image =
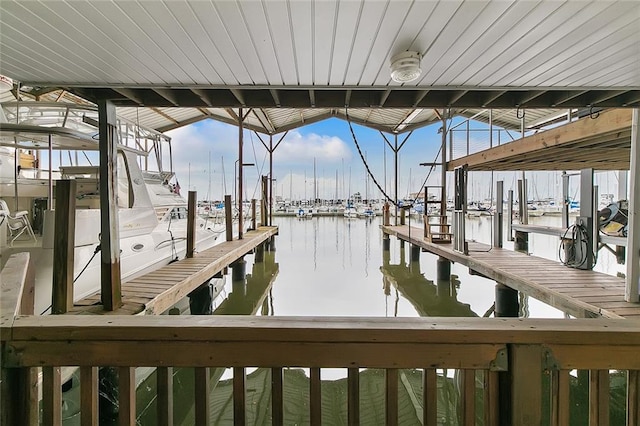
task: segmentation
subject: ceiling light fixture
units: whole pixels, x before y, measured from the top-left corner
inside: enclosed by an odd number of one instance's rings
[[[420,67],[421,54],[419,52],[411,51],[405,51],[394,55],[391,59],[391,77],[393,81],[400,83],[407,83],[416,80],[420,75],[422,71]]]

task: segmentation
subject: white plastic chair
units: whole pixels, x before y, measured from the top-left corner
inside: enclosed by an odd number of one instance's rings
[[[0,199],[0,225],[3,221],[7,221],[7,227],[10,233],[9,238],[9,244],[12,245],[14,241],[26,232],[32,238],[36,241],[36,237],[28,218],[28,211],[19,211],[11,215],[7,204],[4,200]]]

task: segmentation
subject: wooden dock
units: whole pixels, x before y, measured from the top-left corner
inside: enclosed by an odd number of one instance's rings
[[[100,293],[98,292],[74,303],[74,307],[68,314],[91,314],[132,315],[143,313],[148,315],[161,314],[208,280],[273,236],[277,234],[279,228],[264,226],[245,233],[243,239],[223,242],[209,249],[194,254],[194,258],[185,258],[129,281],[122,284],[122,292],[123,306],[113,311],[105,311],[100,302]]]
[[[426,241],[423,237],[423,228],[403,226],[382,226],[383,232],[420,247],[425,251],[435,254],[468,267],[472,271],[510,287],[577,317],[640,318],[640,303],[624,302],[625,283],[624,279],[598,272],[575,269],[567,267],[558,262],[505,249],[492,247],[481,243],[469,242],[469,256],[453,250],[453,244],[436,244]]]

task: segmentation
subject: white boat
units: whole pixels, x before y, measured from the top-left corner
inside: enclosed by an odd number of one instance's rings
[[[0,196],[12,210],[36,211],[29,223],[37,222],[35,227],[42,235],[34,240],[20,237],[8,244],[6,224],[0,225],[0,267],[13,252],[30,251],[36,270],[35,310],[37,314],[46,313],[51,305],[51,288],[53,264],[54,211],[46,208],[46,204],[53,205],[53,200],[47,200],[58,179],[75,179],[77,188],[74,262],[74,300],[81,299],[99,290],[101,265],[99,251],[100,224],[98,166],[80,163],[79,159],[90,160],[97,157],[98,142],[95,137],[98,132],[94,125],[97,115],[95,108],[65,104],[41,104],[37,102],[21,102],[19,107],[14,103],[1,106],[9,122],[0,126]],[[128,136],[122,129],[136,133],[138,146],[140,136],[145,131],[156,150],[153,154],[162,153],[157,144],[171,142],[166,136],[119,121],[117,168],[118,214],[121,257],[121,277],[123,282],[144,274],[183,256],[186,250],[186,230],[187,204],[179,192],[179,185],[172,172],[163,170],[161,157],[157,155],[158,170],[141,170],[139,164],[147,164],[146,157],[153,152],[142,152],[124,144]],[[201,251],[216,244],[224,226],[215,229],[199,216],[196,220],[196,250]],[[49,171],[39,167],[38,161],[60,151],[60,164],[57,170]],[[17,158],[19,162],[17,181],[14,176]],[[62,165],[62,160],[68,157],[70,165]]]
[[[313,217],[313,209],[311,208],[306,208],[300,207],[296,213],[296,217],[302,219],[309,219]]]
[[[344,209],[343,216],[348,219],[353,219],[358,217],[357,210],[351,203],[348,203],[346,207]]]

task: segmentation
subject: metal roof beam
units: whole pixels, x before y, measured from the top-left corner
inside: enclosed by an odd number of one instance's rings
[[[144,106],[144,102],[140,96],[134,90],[126,88],[114,88],[113,90],[128,99],[132,101],[140,106]]]
[[[213,107],[213,103],[209,95],[205,90],[194,88],[190,90],[195,94],[209,107]]]
[[[180,102],[179,102],[175,92],[171,90],[167,89],[160,88],[151,89],[153,90],[153,91],[168,101],[175,106],[179,106]]]

